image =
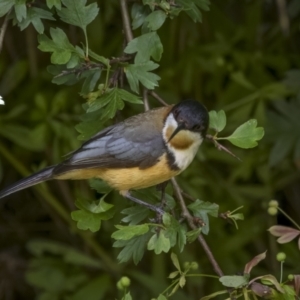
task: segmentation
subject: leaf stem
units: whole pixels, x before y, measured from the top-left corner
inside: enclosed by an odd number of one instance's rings
[[[295,225],[295,228],[296,226],[298,230],[300,230],[300,226],[286,213],[285,212],[284,210],[283,210],[279,207],[276,208],[287,218]]]

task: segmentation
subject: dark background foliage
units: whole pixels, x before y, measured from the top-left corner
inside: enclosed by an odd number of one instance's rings
[[[266,230],[275,223],[291,225],[284,216],[271,217],[267,213],[267,203],[272,199],[277,199],[282,207],[296,220],[300,220],[300,72],[299,37],[300,4],[298,0],[281,1],[241,0],[214,0],[208,12],[203,12],[203,23],[195,23],[185,14],[166,22],[158,32],[164,46],[164,53],[157,73],[162,78],[156,91],[170,104],[186,98],[194,98],[205,104],[209,110],[225,110],[228,120],[225,135],[250,118],[257,119],[259,125],[265,127],[265,136],[256,149],[242,150],[225,143],[243,162],[237,160],[207,142],[203,145],[192,165],[178,178],[181,187],[198,199],[218,203],[221,213],[242,206],[245,220],[239,223],[239,229],[221,219],[212,219],[210,232],[206,239],[225,274],[235,274],[242,271],[246,262],[259,253],[268,250],[267,259],[254,270],[254,274],[279,274],[279,266],[274,257],[280,249],[287,253],[285,273],[299,273],[299,251],[293,242],[284,246],[277,244]],[[111,233],[115,230],[114,226],[122,217],[119,212],[129,204],[115,193],[105,200],[112,203],[118,203],[116,216],[103,224],[100,231],[93,235],[86,232],[78,234],[72,225],[61,218],[61,210],[53,207],[53,198],[68,212],[75,210],[74,201],[78,195],[95,196],[86,182],[48,182],[46,190],[27,189],[9,197],[0,212],[0,299],[31,299],[46,289],[50,295],[64,286],[66,295],[88,280],[97,292],[88,296],[82,292],[88,299],[115,299],[118,295],[114,285],[123,274],[132,278],[131,292],[134,299],[149,299],[156,296],[170,284],[166,276],[174,269],[167,254],[155,255],[148,251],[137,267],[133,263],[117,264],[116,259],[119,249],[112,247]],[[4,187],[40,168],[60,162],[63,156],[80,145],[74,126],[79,123],[84,101],[79,95],[80,85],[64,86],[51,83],[52,76],[46,71],[50,55],[37,50],[37,34],[31,25],[22,32],[9,22],[0,58],[0,95],[5,99],[5,106],[0,106],[0,188]],[[121,14],[118,0],[98,1],[100,14],[88,28],[90,48],[106,57],[121,56],[123,42]],[[197,299],[204,295],[222,289],[217,280],[197,278],[189,281],[186,288],[175,295],[173,299]],[[213,274],[212,268],[199,244],[193,243],[180,256],[180,261],[198,261],[200,273]],[[38,239],[59,242],[70,248],[61,251],[45,249],[46,254],[34,253],[32,243]],[[47,21],[44,26],[63,28],[74,45],[84,40],[80,29],[55,21]],[[62,254],[73,250],[79,251],[91,259],[101,257],[98,268],[79,259],[70,264]],[[142,111],[142,106],[128,105],[115,117],[118,121]],[[43,264],[45,273],[32,272]],[[151,107],[159,106],[155,99],[150,99]],[[278,9],[279,3],[285,3],[286,10]],[[57,268],[49,267],[51,262],[57,264]],[[70,299],[82,299],[79,295]]]

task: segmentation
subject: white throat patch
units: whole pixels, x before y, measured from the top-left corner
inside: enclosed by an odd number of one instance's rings
[[[187,168],[190,164],[194,158],[197,152],[199,147],[202,143],[203,139],[199,133],[190,131],[188,130],[182,130],[186,136],[190,138],[193,142],[192,143],[188,148],[182,149],[178,149],[172,146],[171,143],[168,143],[167,131],[169,127],[174,128],[174,129],[178,127],[178,124],[174,117],[172,113],[167,117],[163,130],[163,138],[166,143],[167,146],[169,151],[174,155],[175,160],[175,164],[177,165],[181,172]]]

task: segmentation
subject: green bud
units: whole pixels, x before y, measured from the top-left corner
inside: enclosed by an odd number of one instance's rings
[[[272,216],[273,216],[277,215],[278,211],[279,210],[275,207],[270,206],[267,211],[268,211],[268,214]]]
[[[269,207],[272,207],[276,208],[280,205],[279,204],[277,200],[273,200],[269,201]]]
[[[125,289],[124,288],[120,280],[117,282],[117,289],[121,291]]]
[[[192,262],[190,266],[191,270],[197,270],[198,268],[198,263],[196,262]]]
[[[191,266],[190,262],[185,262],[184,265],[184,269],[186,269],[190,268],[190,264]]]
[[[120,281],[123,287],[129,287],[131,282],[129,278],[126,276],[125,276],[121,278]]]
[[[293,274],[289,274],[288,276],[288,280],[292,281],[294,279],[294,275]]]
[[[286,258],[286,254],[283,252],[279,252],[276,256],[277,261],[281,262],[285,261]]]

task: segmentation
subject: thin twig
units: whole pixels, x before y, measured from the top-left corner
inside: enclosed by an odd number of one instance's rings
[[[118,57],[110,59],[109,63],[110,65],[113,64],[117,63],[130,61],[133,57],[132,55],[125,55],[127,56]]]
[[[182,196],[180,188],[178,184],[174,178],[171,179],[175,193],[181,207],[183,216],[187,221],[191,229],[197,229],[197,226],[194,224],[193,217],[190,213],[187,208],[184,200]],[[198,241],[199,241],[212,265],[214,270],[219,277],[223,276],[223,273],[216,260],[213,255],[213,254],[205,240],[201,234],[198,237]]]
[[[152,96],[162,104],[165,106],[166,106],[170,105],[164,101],[156,92],[152,91],[150,93],[151,97]]]
[[[1,52],[3,47],[3,43],[5,34],[7,27],[9,19],[10,13],[12,9],[10,9],[6,15],[4,19],[4,21],[0,30],[0,54]]]
[[[126,0],[120,0],[121,10],[122,18],[123,22],[123,26],[125,33],[124,31],[126,38],[128,44],[133,38],[133,34],[131,28],[129,16]]]
[[[279,17],[279,21],[281,29],[285,36],[288,36],[289,34],[290,26],[290,22],[287,11],[286,6],[286,1],[284,0],[277,0],[278,13]]]
[[[227,148],[216,141],[212,135],[207,134],[206,136],[206,140],[207,139],[213,143],[214,143],[214,144],[218,150],[222,150],[227,153],[229,154],[240,161],[243,161],[240,158],[233,153]]]
[[[148,90],[145,88],[143,88],[143,98],[144,106],[144,110],[147,111],[150,109],[148,97]]]

